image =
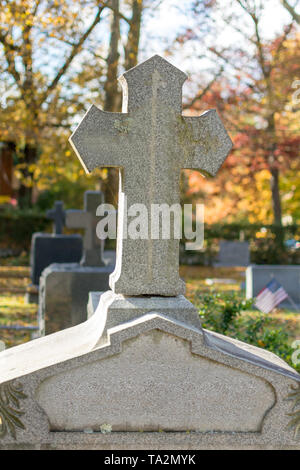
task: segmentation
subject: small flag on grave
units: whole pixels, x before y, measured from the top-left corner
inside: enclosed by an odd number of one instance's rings
[[[271,311],[284,300],[289,297],[287,293],[280,283],[274,278],[260,291],[256,298],[255,305],[258,309],[265,313],[269,313]]]

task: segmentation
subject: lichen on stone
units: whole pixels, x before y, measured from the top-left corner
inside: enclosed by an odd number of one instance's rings
[[[107,433],[111,433],[112,431],[112,425],[105,423],[101,425],[100,428],[101,433],[105,434]]]
[[[126,120],[115,120],[114,123],[114,127],[122,134],[128,134],[132,127],[133,121],[131,118],[127,118]]]

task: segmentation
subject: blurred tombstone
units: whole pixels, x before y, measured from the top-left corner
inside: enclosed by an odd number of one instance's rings
[[[231,267],[248,266],[250,263],[250,255],[249,242],[245,241],[224,241],[220,241],[219,248],[219,254],[217,260],[214,264],[214,266],[219,267]]]
[[[86,191],[84,195],[84,210],[67,210],[65,219],[67,228],[84,230],[82,257],[75,263],[53,263],[44,270],[41,276],[39,292],[39,327],[41,335],[53,333],[81,323],[87,319],[87,304],[90,291],[106,291],[109,287],[109,276],[114,269],[115,259],[114,255],[110,252],[105,257],[104,248],[104,241],[98,238],[96,232],[97,223],[100,219],[96,214],[97,207],[104,202],[103,193],[99,191]]]
[[[99,219],[96,215],[97,207],[104,202],[103,193],[99,191],[86,191],[84,195],[84,210],[68,210],[66,213],[66,227],[74,229],[82,229],[85,231],[83,243],[83,255],[80,264],[83,266],[101,266],[105,265],[102,257],[103,255],[104,242],[97,237],[96,230],[96,226]]]
[[[42,271],[48,266],[53,263],[75,263],[80,261],[83,249],[83,244],[81,235],[77,234],[66,235],[62,233],[65,222],[65,213],[62,201],[56,201],[53,209],[47,212],[47,216],[53,220],[53,234],[37,232],[33,234],[31,242],[31,253],[30,257],[31,273],[31,278],[32,284],[27,289],[27,293],[26,297],[28,302],[38,302],[38,291],[39,281]]]
[[[279,282],[288,294],[290,298],[285,299],[281,302],[280,307],[292,309],[300,309],[300,266],[294,265],[251,265],[246,270],[246,298],[248,299],[255,298],[266,285],[274,278]],[[295,305],[292,305],[290,300],[291,298]]]

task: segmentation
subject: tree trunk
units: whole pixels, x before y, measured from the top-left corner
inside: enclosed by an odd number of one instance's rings
[[[18,198],[20,208],[27,208],[32,206],[32,201],[33,179],[33,172],[29,168],[31,164],[36,163],[38,155],[38,150],[36,146],[27,143],[24,148],[23,155],[21,162],[25,168],[21,169],[22,177],[21,184],[19,190],[19,196]]]
[[[270,185],[271,189],[272,197],[273,221],[274,225],[281,227],[282,225],[281,216],[281,203],[279,187],[279,170],[277,164],[276,156],[277,144],[276,131],[275,114],[273,111],[269,114],[268,118],[267,137],[270,143],[269,146],[268,164],[271,175]],[[273,94],[268,80],[268,85],[270,88],[268,91],[269,105],[271,110],[274,110],[273,103]]]
[[[110,30],[110,34],[109,51],[107,59],[107,72],[106,81],[104,87],[105,96],[104,97],[104,111],[119,112],[121,109],[121,94],[118,88],[118,84],[117,80],[118,76],[119,56],[120,23],[120,19],[118,14],[119,8],[119,0],[112,0],[112,5],[113,9]],[[117,207],[118,199],[118,185],[119,181],[118,174],[118,170],[114,168],[108,168],[108,173],[106,182],[104,185],[105,202],[111,204]]]
[[[125,61],[124,65],[125,71],[137,65],[139,44],[140,38],[140,31],[142,14],[143,6],[143,0],[132,0],[132,13],[128,35],[127,43],[125,47]]]
[[[275,227],[274,231],[276,244],[280,253],[284,249],[284,233],[282,225],[282,221],[281,216],[282,216],[281,205],[280,193],[279,188],[279,170],[277,167],[271,166],[270,170],[271,174],[271,178],[270,182],[272,194],[273,219]]]
[[[117,13],[119,10],[119,0],[112,0],[113,14],[111,22],[109,52],[107,60],[107,76],[104,88],[105,92],[104,105],[104,111],[118,112],[121,111],[121,106],[122,96],[117,85],[119,58],[119,52],[118,50],[120,34],[120,18]],[[140,31],[142,12],[142,0],[132,0],[132,10],[127,41],[125,48],[125,54],[124,69],[127,70],[137,65],[138,51],[140,35]],[[118,200],[119,170],[113,168],[109,168],[106,183],[104,187],[105,201],[117,207]]]
[[[12,142],[4,142],[0,144],[0,196],[6,196],[11,197],[13,193],[12,188],[13,162],[13,154],[15,150],[15,144]]]
[[[271,182],[270,180],[272,195],[273,214],[274,216],[274,224],[280,226],[282,225],[281,216],[282,218],[281,209],[281,204],[279,188],[279,172],[278,168],[271,168],[270,173],[271,171]]]
[[[104,110],[106,111],[117,112],[121,110],[121,95],[118,89],[117,79],[118,77],[119,53],[120,25],[119,17],[117,13],[119,10],[119,0],[112,0],[112,6],[114,10],[112,14],[111,24],[110,29],[110,36],[109,51],[107,59],[107,72],[106,81],[104,87],[105,96],[104,99]]]

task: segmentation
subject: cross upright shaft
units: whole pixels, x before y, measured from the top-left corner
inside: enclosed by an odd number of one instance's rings
[[[102,257],[104,245],[103,241],[98,238],[96,234],[96,227],[98,220],[96,216],[96,211],[98,206],[103,203],[103,193],[99,191],[86,191],[84,194],[84,210],[66,210],[66,224],[68,228],[74,228],[84,229],[83,254],[80,264],[83,266],[93,266],[97,267],[102,266],[105,264]]]
[[[53,220],[53,234],[57,235],[61,235],[63,232],[63,228],[65,224],[65,212],[63,208],[63,202],[61,201],[55,201],[55,203],[54,208],[47,211],[46,216],[51,219]]]
[[[110,286],[114,292],[129,295],[157,295],[174,296],[184,293],[184,284],[179,275],[179,241],[171,234],[171,239],[151,240],[150,224],[151,204],[178,204],[180,200],[179,186],[180,170],[185,168],[196,169],[211,175],[215,174],[230,150],[232,143],[215,111],[211,110],[198,117],[185,117],[181,115],[182,86],[187,76],[159,56],[155,56],[125,73],[120,79],[123,89],[123,113],[106,113],[92,106],[70,139],[71,143],[87,172],[97,167],[111,166],[120,168],[119,209],[116,269],[110,278]],[[125,215],[125,195],[128,208],[137,203],[145,205],[148,210],[149,239],[123,239],[123,233],[127,232],[125,225],[131,221]]]

